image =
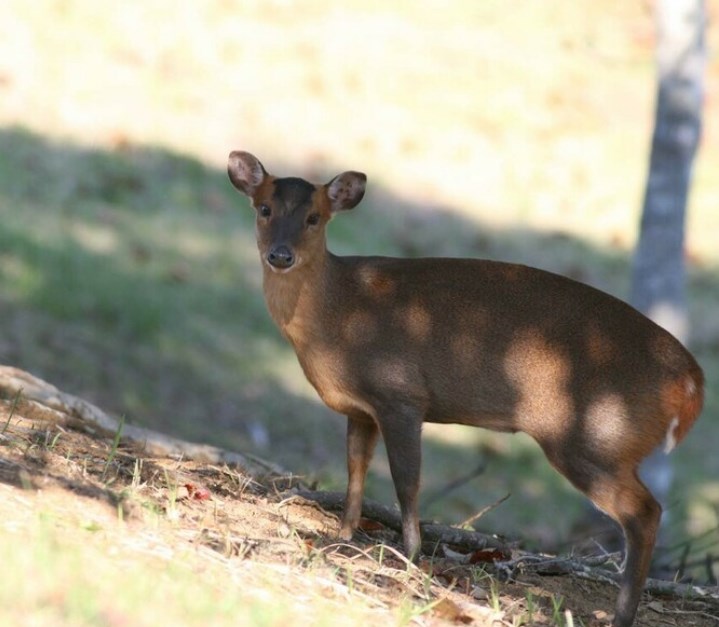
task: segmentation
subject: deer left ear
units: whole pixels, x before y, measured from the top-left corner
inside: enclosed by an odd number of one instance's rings
[[[254,193],[268,175],[260,161],[253,155],[247,152],[241,151],[234,151],[229,154],[227,170],[229,178],[234,186],[240,191],[249,197],[253,197]]]
[[[327,195],[330,201],[332,213],[343,210],[348,210],[353,208],[361,201],[364,196],[367,178],[364,173],[353,171],[347,171],[335,177],[325,186]]]

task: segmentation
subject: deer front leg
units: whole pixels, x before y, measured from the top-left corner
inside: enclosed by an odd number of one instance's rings
[[[411,406],[400,406],[391,409],[388,413],[379,417],[380,427],[386,447],[392,478],[400,506],[402,522],[404,548],[409,559],[416,560],[421,548],[418,508],[418,496],[420,480],[422,415],[420,411]]]
[[[347,541],[351,540],[353,533],[359,524],[361,514],[365,480],[368,467],[373,454],[379,433],[379,429],[371,417],[364,415],[349,415],[348,419],[347,436],[347,450],[348,484],[344,512],[339,535],[340,539]]]

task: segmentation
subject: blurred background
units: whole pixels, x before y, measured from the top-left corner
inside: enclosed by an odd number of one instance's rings
[[[344,420],[323,407],[265,312],[251,211],[225,178],[228,151],[240,148],[256,153],[270,172],[323,182],[347,168],[368,173],[369,191],[361,207],[331,224],[328,239],[334,253],[475,256],[530,263],[580,279],[626,299],[648,165],[656,94],[654,5],[650,2],[551,0],[544,1],[421,2],[225,0],[102,3],[89,0],[3,1],[0,12],[0,362],[21,367],[132,422],[181,437],[263,456],[328,489],[345,485]],[[677,479],[669,500],[675,539],[715,537],[719,514],[719,119],[719,1],[710,0],[703,140],[693,174],[686,239],[692,348],[708,375],[704,415],[674,456]],[[512,498],[480,520],[479,527],[545,547],[561,548],[583,506],[582,499],[549,466],[532,440],[463,428],[427,426],[423,478],[425,516],[456,523],[510,492]],[[379,450],[372,467],[367,493],[388,503],[394,498],[384,452]],[[438,501],[431,497],[479,466],[485,471]]]

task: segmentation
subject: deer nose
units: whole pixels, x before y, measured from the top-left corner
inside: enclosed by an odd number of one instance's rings
[[[270,265],[279,269],[285,269],[291,267],[295,261],[295,257],[292,251],[285,245],[281,245],[272,249],[268,254],[267,259]]]

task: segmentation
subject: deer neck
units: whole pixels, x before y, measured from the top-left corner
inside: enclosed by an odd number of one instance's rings
[[[330,271],[331,261],[329,253],[325,253],[305,262],[287,272],[275,272],[267,264],[263,264],[263,290],[269,313],[283,334],[296,346],[300,343],[315,325],[320,325],[323,308],[323,302],[326,298],[325,290],[327,275]]]

